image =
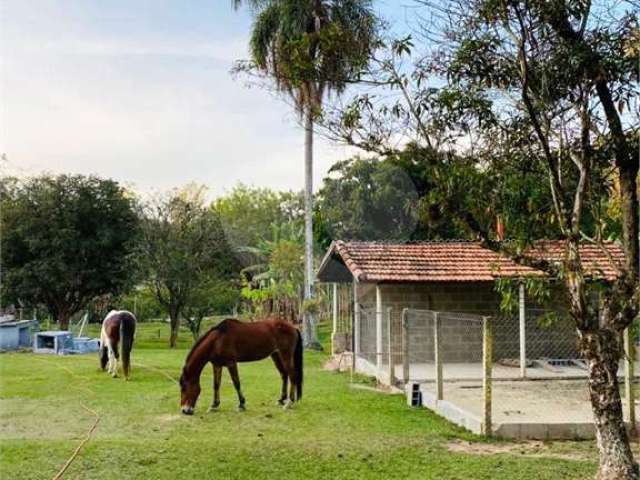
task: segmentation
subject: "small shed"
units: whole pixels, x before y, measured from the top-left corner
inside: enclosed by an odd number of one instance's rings
[[[38,329],[38,322],[35,320],[18,320],[8,319],[8,321],[0,322],[0,350],[17,350],[21,348],[27,348],[31,346],[31,339],[32,333]]]
[[[519,265],[477,242],[428,242],[411,244],[337,241],[333,243],[320,264],[318,275],[320,281],[333,284],[334,354],[341,348],[350,355],[352,370],[376,377],[381,384],[403,388],[411,405],[421,405],[474,432],[521,439],[593,438],[594,430],[587,385],[588,367],[578,353],[576,328],[566,311],[567,302],[562,283],[552,284],[549,298],[539,305],[526,297],[525,279],[546,277],[543,271]],[[579,250],[585,274],[592,279],[610,281],[616,278],[616,262],[624,262],[623,248],[613,242],[603,246],[585,245]],[[634,364],[629,329],[624,334],[627,354],[619,372],[625,379],[625,420],[635,424],[635,404],[633,400]],[[526,254],[552,262],[561,261],[565,245],[556,241],[537,242]],[[513,292],[517,301],[515,311],[505,314],[500,307],[502,295],[495,290],[498,279],[514,279]],[[347,292],[350,296],[350,322],[340,321]]]
[[[586,436],[592,435],[592,423],[586,391],[587,368],[577,351],[576,327],[567,314],[567,302],[563,284],[552,285],[550,297],[541,305],[526,297],[525,279],[546,277],[542,271],[515,263],[510,259],[485,247],[479,242],[455,241],[413,243],[409,244],[353,241],[335,241],[330,247],[320,264],[317,276],[321,282],[333,284],[333,353],[350,352],[353,370],[376,377],[381,383],[420,393],[433,409],[453,421],[478,433],[496,430],[502,435],[517,438],[561,438],[574,435],[577,427]],[[611,281],[617,277],[615,262],[624,262],[624,252],[618,243],[606,243],[603,248],[595,245],[581,245],[580,253],[585,273],[592,279]],[[529,248],[528,255],[553,262],[563,259],[565,247],[561,241],[542,241]],[[502,313],[501,295],[495,288],[499,279],[514,279],[517,308],[511,313]],[[549,399],[543,395],[573,399],[572,408],[554,410],[559,418],[550,418]],[[349,322],[339,321],[346,292],[350,295]],[[562,432],[551,431],[554,424],[573,415]],[[492,381],[499,381],[493,385],[493,407],[487,405],[487,386]]]
[[[501,296],[496,290],[496,280],[509,278],[519,280],[534,277],[544,277],[544,272],[517,264],[507,257],[482,246],[480,242],[464,241],[448,241],[404,243],[365,242],[359,241],[334,241],[320,264],[317,275],[320,281],[334,285],[334,303],[340,296],[338,290],[348,288],[352,290],[352,319],[364,311],[373,313],[375,317],[377,351],[381,350],[386,333],[383,327],[385,315],[390,315],[390,321],[399,323],[402,310],[407,309],[493,316],[500,315]],[[610,280],[615,278],[616,272],[608,256],[618,261],[624,260],[624,254],[618,243],[607,243],[608,254],[595,245],[582,245],[580,251],[582,261],[589,275]],[[537,305],[525,299],[525,289],[522,282],[519,289],[519,320],[522,331],[526,329],[528,311],[536,317],[543,312],[566,310],[562,287],[554,289],[552,297],[543,305]],[[550,261],[560,261],[564,252],[564,244],[559,241],[544,241],[537,243],[530,253]],[[334,337],[341,337],[335,344],[348,346],[354,340],[335,326],[338,309],[334,304]]]

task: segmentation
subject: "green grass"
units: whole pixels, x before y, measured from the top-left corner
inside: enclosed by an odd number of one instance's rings
[[[69,468],[64,478],[92,479],[163,478],[312,479],[412,478],[429,479],[581,479],[593,476],[595,461],[558,459],[542,454],[535,457],[519,454],[517,450],[491,456],[450,452],[446,444],[460,438],[474,442],[485,442],[426,411],[408,408],[402,396],[393,396],[351,387],[349,375],[323,371],[324,354],[306,352],[305,388],[303,401],[288,412],[274,405],[279,391],[279,378],[270,361],[240,365],[240,373],[248,409],[244,414],[236,411],[237,400],[227,373],[223,374],[222,409],[215,413],[205,413],[211,398],[211,370],[207,369],[202,379],[203,393],[192,418],[179,414],[179,387],[159,372],[178,378],[189,342],[188,332],[183,332],[182,349],[166,349],[168,328],[165,324],[140,324],[133,356],[133,379],[129,382],[112,378],[98,369],[97,355],[57,357],[18,353],[0,355],[0,436],[1,442],[0,477],[10,479],[52,478],[82,440],[96,418],[81,405],[96,411],[101,418],[93,435]],[[567,443],[564,450],[593,450],[591,445]]]

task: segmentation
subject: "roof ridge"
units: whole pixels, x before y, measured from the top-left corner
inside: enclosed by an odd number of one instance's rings
[[[335,240],[325,255],[318,270],[318,274],[327,267],[332,258],[338,257],[357,281],[468,281],[491,281],[501,277],[545,276],[542,271],[517,264],[508,257],[484,246],[479,240],[448,240],[392,241],[353,241]],[[612,280],[617,275],[615,267],[610,263],[610,257],[617,259],[624,258],[624,251],[617,242],[605,242],[605,249],[599,249],[597,244],[581,244],[583,266],[592,275]],[[541,255],[553,262],[561,259],[563,240],[537,240],[531,246],[530,254],[534,256]],[[607,250],[611,253],[608,257],[602,250]]]
[[[392,245],[410,245],[431,244],[464,243],[480,243],[480,240],[456,239],[447,239],[443,240],[410,240],[406,241],[390,240],[340,240],[336,241],[344,244],[369,244]]]

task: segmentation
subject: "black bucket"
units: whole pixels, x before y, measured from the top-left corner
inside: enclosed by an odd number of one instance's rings
[[[413,383],[411,389],[411,406],[414,407],[421,407],[422,405],[422,394],[420,390],[420,385],[416,383]]]

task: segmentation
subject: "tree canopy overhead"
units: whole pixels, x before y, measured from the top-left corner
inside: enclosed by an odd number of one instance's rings
[[[370,0],[345,0],[337,1],[315,0],[254,0],[248,2],[255,10],[255,18],[250,40],[251,61],[238,64],[240,69],[262,72],[274,81],[277,89],[291,97],[300,113],[319,108],[324,95],[329,91],[342,92],[348,84],[354,82],[366,67],[370,57],[377,44],[377,21],[372,13]],[[242,2],[238,0],[233,3],[238,7]]]

